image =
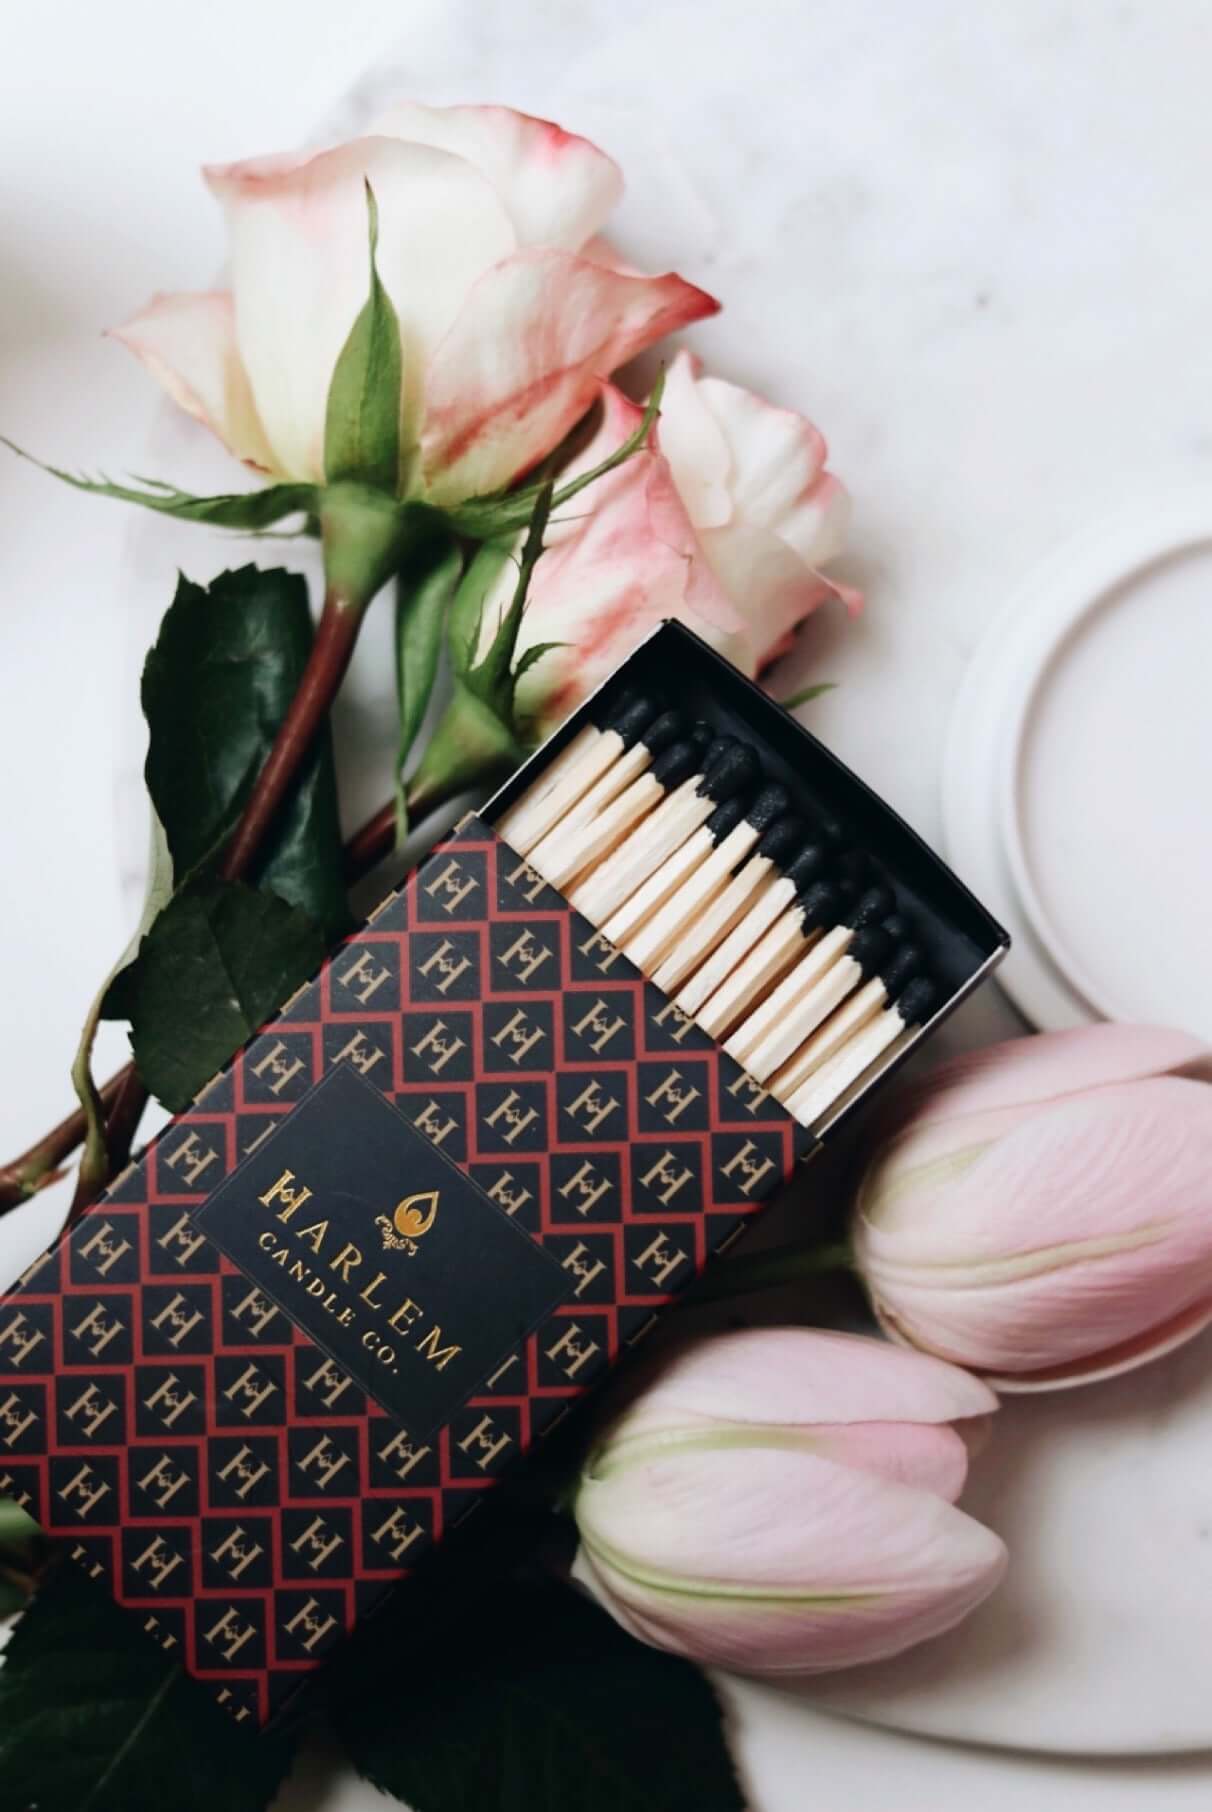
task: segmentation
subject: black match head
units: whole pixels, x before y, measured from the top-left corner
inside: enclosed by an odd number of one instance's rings
[[[733,798],[721,803],[707,819],[705,827],[716,845],[722,842],[744,819],[746,815],[743,799]]]
[[[858,931],[851,940],[846,952],[847,956],[859,965],[861,977],[865,981],[871,977],[888,956],[892,948],[892,943],[886,931],[877,926],[868,926]]]
[[[818,822],[821,835],[831,842],[837,844],[842,844],[848,842],[848,832],[845,823],[835,815],[827,811],[823,811],[818,814]]]
[[[591,707],[592,715],[602,729],[614,728],[620,716],[629,711],[643,697],[637,688],[624,688],[610,703],[597,702]]]
[[[697,771],[699,760],[698,751],[693,741],[686,739],[674,743],[665,749],[653,762],[648,774],[668,791],[680,784]]]
[[[691,726],[688,732],[688,736],[700,756],[704,755],[715,739],[715,732],[711,725],[704,720],[696,720]]]
[[[760,833],[764,833],[786,814],[790,801],[786,789],[777,784],[770,784],[760,789],[751,802],[745,815],[748,823]]]
[[[919,947],[909,944],[902,944],[893,949],[886,961],[880,965],[879,974],[889,998],[896,998],[910,981],[922,973],[925,966],[924,954]],[[889,921],[885,921],[883,929],[888,930]]]
[[[895,1010],[907,1027],[923,1024],[934,1013],[939,993],[933,983],[922,977],[909,982],[895,1002]]]
[[[739,746],[738,738],[725,734],[713,734],[703,752],[703,769],[706,774],[717,766],[730,752]]]
[[[803,841],[804,827],[803,820],[792,814],[786,814],[776,820],[763,834],[756,847],[755,854],[758,858],[770,861],[783,872]]]
[[[891,889],[881,884],[864,891],[847,915],[845,923],[857,930],[877,924],[891,912],[896,904]]]
[[[613,714],[606,727],[616,733],[622,741],[625,749],[632,747],[656,716],[655,702],[648,696],[636,696],[626,708]]]
[[[858,848],[850,848],[842,851],[837,858],[839,871],[864,888],[877,882],[879,878],[878,870],[873,860],[865,850]]]
[[[912,935],[913,926],[911,918],[899,909],[889,915],[880,922],[896,943],[902,942]]]
[[[799,904],[802,932],[806,936],[816,928],[836,923],[841,907],[841,900],[836,886],[827,882],[817,882],[808,888],[801,897]]]
[[[685,733],[685,719],[676,711],[670,710],[663,712],[652,720],[643,731],[639,739],[654,756],[658,754]]]
[[[705,763],[703,778],[697,790],[704,796],[719,801],[741,794],[747,795],[761,775],[760,764],[755,752],[745,744],[734,741],[732,745],[709,764]]]
[[[812,841],[799,847],[786,866],[784,872],[785,876],[793,885],[797,893],[803,893],[810,886],[819,881],[830,861],[832,853],[822,842]]]

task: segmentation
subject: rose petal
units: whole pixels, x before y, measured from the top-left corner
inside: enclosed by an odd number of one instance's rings
[[[698,529],[722,526],[729,521],[734,506],[728,489],[732,457],[725,436],[705,403],[698,377],[700,362],[684,350],[679,351],[668,369],[657,429],[657,445],[669,463],[692,524]]]
[[[237,339],[277,469],[299,478],[322,480],[325,408],[335,361],[368,294],[367,181],[373,186],[380,217],[378,270],[399,316],[405,369],[402,421],[406,446],[416,440],[420,424],[423,366],[479,274],[509,254],[517,240],[512,224],[490,182],[465,160],[437,149],[386,138],[364,138],[302,161],[285,158],[255,160],[207,172],[208,182],[226,208],[231,239]]]
[[[592,143],[553,124],[506,107],[462,105],[438,108],[402,101],[391,106],[370,125],[369,134],[394,137],[457,154],[478,169],[491,182],[513,221],[519,245],[549,245],[576,251],[595,235],[621,197],[624,181],[616,163]]]
[[[808,567],[820,566],[842,550],[847,514],[838,501],[839,484],[825,473],[827,450],[823,436],[808,419],[794,411],[772,405],[759,396],[714,376],[698,380],[699,397],[723,436],[729,451],[732,520],[766,529],[784,541]]]
[[[993,1589],[1005,1568],[1005,1551],[997,1536],[933,1495],[796,1451],[734,1450],[676,1455],[585,1482],[575,1507],[584,1549],[578,1576],[588,1578],[613,1613],[643,1640],[690,1655],[703,1663],[759,1674],[797,1674],[882,1658],[953,1625]]]
[[[547,734],[666,616],[685,621],[716,644],[741,633],[740,616],[705,560],[663,458],[644,449],[575,498],[548,536],[548,549],[536,568],[518,642],[519,653],[543,641],[563,644],[529,669],[518,688],[517,705],[535,737]],[[570,472],[590,468],[634,432],[642,412],[611,386],[603,386],[603,426]],[[512,588],[507,573],[484,616],[484,636],[490,636]]]
[[[553,448],[591,405],[601,380],[653,341],[717,309],[716,301],[675,275],[635,279],[558,250],[525,250],[505,260],[478,280],[430,364],[423,457],[432,501],[440,503],[495,490],[516,478]]]
[[[159,294],[134,318],[109,333],[133,352],[180,407],[212,430],[237,457],[265,472],[274,471],[273,455],[258,415],[247,375],[237,352],[233,298],[226,292]]]

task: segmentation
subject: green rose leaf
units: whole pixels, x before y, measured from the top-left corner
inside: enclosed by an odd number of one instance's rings
[[[401,480],[401,435],[402,355],[399,325],[395,310],[377,272],[378,209],[372,188],[366,183],[369,232],[370,292],[336,361],[327,398],[324,452],[325,473],[329,484],[354,479],[395,495]]]
[[[164,1812],[265,1812],[291,1765],[299,1731],[290,1724],[258,1736],[242,1729],[148,1639],[136,1622],[72,1565],[62,1562],[43,1583],[13,1631],[0,1668],[0,1771],[4,1805],[19,1812]]]
[[[638,1644],[588,1601],[565,1587],[546,1582],[528,1586],[482,1580],[459,1587],[446,1569],[431,1589],[414,1581],[361,1632],[348,1656],[334,1669],[332,1711],[336,1727],[356,1768],[380,1789],[402,1800],[415,1812],[680,1812],[742,1812],[743,1802],[721,1730],[721,1710],[705,1677],[688,1663]],[[408,1666],[406,1659],[423,1629],[424,1666]]]
[[[119,977],[116,1007],[131,1020],[131,1043],[137,1069],[146,1086],[170,1111],[181,1111],[254,1032],[319,967],[325,952],[325,938],[313,919],[275,896],[241,883],[198,880],[179,891],[145,935],[137,962]]]
[[[251,565],[222,574],[205,588],[182,577],[143,670],[142,701],[150,738],[145,774],[155,811],[164,827],[178,885],[214,855],[231,828],[266,757],[303,673],[314,636],[304,578],[282,569],[261,570]],[[248,879],[308,913],[334,939],[348,927],[331,739],[325,728],[305,763],[292,796]]]

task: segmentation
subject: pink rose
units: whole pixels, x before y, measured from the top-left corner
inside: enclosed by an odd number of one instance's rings
[[[1052,1388],[1116,1375],[1180,1345],[1212,1322],[1212,1054],[1185,1032],[1109,1024],[1007,1042],[944,1066],[918,1086],[900,1131],[869,1169],[859,1194],[855,1241],[858,1262],[883,1328],[894,1338],[979,1371],[1004,1391]]]
[[[651,277],[617,269],[594,240],[623,187],[616,165],[592,144],[543,121],[500,107],[434,108],[402,103],[373,123],[365,136],[315,154],[284,154],[206,170],[206,181],[226,210],[231,244],[231,290],[160,296],[117,333],[178,403],[215,431],[235,455],[273,478],[322,482],[326,400],[334,365],[367,295],[367,182],[374,191],[379,213],[378,271],[399,317],[403,353],[401,494],[448,506],[509,484],[553,449],[591,404],[600,380],[658,338],[717,309],[715,300],[675,275]]]
[[[690,1346],[610,1429],[585,1467],[574,1508],[582,1542],[574,1575],[639,1639],[704,1663],[755,1675],[797,1675],[882,1659],[953,1626],[993,1590],[1005,1568],[1001,1539],[953,1506],[967,1476],[968,1438],[981,1435],[997,1400],[983,1384],[952,1367],[862,1336],[789,1328],[736,1332]]]
[[[538,643],[564,643],[530,667],[518,687],[518,710],[536,740],[547,734],[587,696],[662,617],[686,622],[751,677],[787,650],[796,626],[826,599],[839,595],[853,611],[861,606],[858,594],[825,577],[820,568],[841,550],[849,502],[841,483],[827,470],[825,441],[810,421],[718,378],[704,377],[688,354],[679,352],[669,372],[654,443],[580,493],[549,525],[544,556],[536,568],[518,642],[518,653]],[[615,388],[603,385],[603,418],[597,434],[562,478],[591,469],[635,431],[643,412]],[[483,648],[512,592],[514,569],[505,563],[485,599]]]

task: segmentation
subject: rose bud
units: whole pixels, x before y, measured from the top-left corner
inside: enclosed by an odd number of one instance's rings
[[[798,1675],[885,1658],[956,1624],[995,1587],[1005,1568],[1005,1549],[997,1536],[952,1506],[967,1474],[968,1449],[955,1421],[980,1431],[997,1400],[977,1379],[942,1363],[865,1337],[806,1329],[758,1329],[712,1338],[683,1351],[607,1432],[583,1473],[574,1507],[581,1543],[573,1575],[640,1641],[749,1675]]]
[[[657,428],[646,448],[587,488],[578,507],[557,514],[547,529],[545,554],[534,572],[517,646],[519,657],[540,646],[548,651],[525,670],[518,687],[518,709],[535,741],[552,731],[666,617],[686,623],[750,677],[761,672],[790,649],[797,626],[827,600],[838,599],[857,612],[861,595],[821,572],[843,550],[849,507],[847,492],[826,464],[826,442],[810,420],[717,377],[705,376],[689,354],[679,351],[668,371]],[[597,433],[560,476],[565,481],[599,465],[637,431],[643,411],[611,385],[601,389],[602,413]],[[481,652],[487,648],[516,585],[516,549],[503,546],[481,555]]]
[[[1003,1391],[1054,1388],[1110,1377],[1178,1346],[1212,1321],[1212,1095],[1207,1048],[1183,1032],[1105,1023],[1089,1028],[1015,1040],[945,1065],[919,1086],[891,1143],[875,1158],[861,1186],[856,1214],[855,1253],[879,1320],[890,1337],[977,1370]]]

